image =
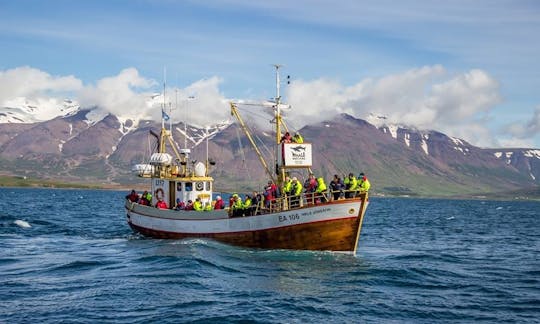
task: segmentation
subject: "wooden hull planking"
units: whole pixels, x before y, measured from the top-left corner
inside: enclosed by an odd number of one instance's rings
[[[156,209],[147,207],[139,208],[126,204],[128,222],[133,230],[149,237],[167,239],[210,238],[223,243],[237,246],[268,249],[321,250],[355,252],[363,217],[367,204],[365,195],[361,199],[345,200],[276,213],[236,218],[219,218],[213,219],[204,213],[162,210],[162,217],[158,216],[160,211]],[[173,219],[170,215],[181,215],[188,212],[184,215],[207,217],[206,219]]]

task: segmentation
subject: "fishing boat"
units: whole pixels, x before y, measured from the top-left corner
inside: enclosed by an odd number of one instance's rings
[[[158,143],[156,152],[151,155],[149,163],[137,168],[138,175],[149,179],[151,198],[148,205],[126,199],[127,222],[133,230],[145,236],[166,239],[207,238],[227,244],[251,248],[338,251],[356,253],[364,216],[368,205],[368,193],[357,191],[347,193],[346,198],[333,199],[333,195],[328,192],[291,194],[287,195],[284,191],[269,200],[259,199],[258,203],[243,212],[237,208],[234,201],[239,194],[233,194],[232,206],[222,209],[211,208],[213,202],[214,180],[209,171],[211,161],[190,163],[188,148],[179,149],[172,138],[172,131],[166,129],[163,118],[160,134],[154,134]],[[282,141],[284,131],[288,129],[282,115],[282,109],[286,106],[281,102],[280,87],[279,65],[276,65],[276,97],[272,100],[273,120],[275,127],[274,161],[266,161],[255,143],[238,110],[239,103],[230,102],[231,114],[236,117],[245,134],[253,146],[270,181],[281,189],[293,171],[298,170],[310,173],[312,165],[312,154],[316,146],[307,142],[290,142]],[[170,208],[155,208],[165,202],[167,206],[176,206],[178,202],[197,202],[200,210],[174,210]],[[275,165],[274,173],[269,169],[268,164]],[[172,153],[167,152],[167,147],[171,147]]]

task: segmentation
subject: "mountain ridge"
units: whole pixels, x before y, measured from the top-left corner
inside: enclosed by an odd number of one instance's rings
[[[364,171],[372,178],[374,192],[381,194],[457,196],[520,190],[538,187],[540,178],[540,149],[509,149],[479,148],[461,139],[455,138],[433,130],[421,130],[394,125],[376,126],[369,122],[346,114],[341,114],[325,121],[306,126],[299,130],[307,141],[316,145],[313,169],[329,180],[333,174],[342,175]],[[143,162],[151,154],[149,130],[157,132],[161,127],[160,123],[148,120],[121,119],[109,113],[102,120],[89,120],[90,109],[80,109],[45,121],[30,123],[0,123],[0,165],[6,174],[37,177],[46,179],[81,180],[96,183],[120,185],[137,184],[140,180],[130,173],[132,165]],[[205,140],[211,138],[208,144],[210,157],[218,163],[210,172],[216,179],[216,187],[233,190],[230,183],[235,183],[246,190],[258,189],[267,177],[260,170],[258,159],[236,124],[220,123],[211,128],[202,128],[180,123],[173,124],[172,131],[177,144],[182,148],[186,141],[192,150],[192,158],[202,160],[206,157]],[[274,137],[254,126],[255,137],[267,147],[269,157],[272,153]],[[188,136],[184,137],[184,128],[188,130]]]

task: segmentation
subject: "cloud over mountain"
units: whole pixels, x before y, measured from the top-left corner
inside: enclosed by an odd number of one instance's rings
[[[0,103],[4,104],[5,102],[18,97],[25,97],[29,99],[35,99],[43,97],[48,97],[65,94],[67,92],[76,91],[82,89],[82,82],[73,76],[52,76],[44,71],[26,66],[0,71]]]
[[[373,114],[386,117],[385,122],[413,126],[422,129],[440,129],[452,135],[469,139],[479,145],[494,145],[495,141],[487,125],[490,110],[501,101],[498,82],[482,70],[472,70],[463,74],[451,75],[439,64],[410,70],[399,74],[385,76],[378,79],[365,79],[352,86],[343,86],[336,81],[321,79],[310,81],[297,81],[291,85],[289,93],[290,103],[296,108],[292,114],[295,120],[308,123],[322,120],[335,113],[344,112],[360,118]]]
[[[513,137],[502,141],[496,138],[488,123],[492,120],[491,111],[502,101],[498,81],[483,70],[475,69],[460,73],[451,73],[440,65],[433,65],[375,78],[365,78],[352,85],[343,85],[339,81],[325,78],[310,80],[294,80],[286,90],[285,100],[294,107],[288,115],[293,130],[331,117],[338,113],[347,113],[358,118],[366,118],[370,115],[385,116],[379,122],[398,124],[424,129],[436,129],[453,136],[463,138],[478,146],[496,146],[502,144],[513,144],[540,133],[540,108],[538,108],[531,119],[523,123],[506,126],[506,133]],[[91,108],[95,116],[106,116],[109,112],[122,119],[147,119],[160,120],[163,101],[167,112],[176,121],[183,121],[203,127],[230,119],[228,100],[219,89],[223,79],[215,76],[197,81],[183,88],[167,88],[165,101],[161,94],[163,90],[159,82],[140,75],[136,68],[128,68],[121,71],[117,75],[105,77],[92,84],[85,84],[74,76],[52,76],[40,70],[28,67],[0,71],[0,102],[3,107],[8,107],[21,97],[44,101],[49,100],[47,105],[52,106],[63,101],[67,93],[84,108]],[[55,117],[59,110],[51,110],[43,112],[35,111],[41,120]]]

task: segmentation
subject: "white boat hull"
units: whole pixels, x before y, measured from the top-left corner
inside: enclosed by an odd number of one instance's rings
[[[128,223],[133,229],[147,236],[159,238],[169,238],[208,237],[230,244],[250,247],[319,250],[355,251],[365,210],[367,206],[367,195],[358,198],[308,206],[297,209],[260,215],[230,218],[225,210],[204,212],[164,210],[128,202],[126,204]]]

